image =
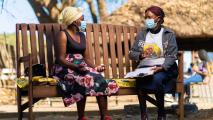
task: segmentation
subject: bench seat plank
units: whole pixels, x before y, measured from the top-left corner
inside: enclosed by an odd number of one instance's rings
[[[39,98],[54,97],[62,97],[62,93],[61,95],[60,93],[57,89],[57,86],[53,85],[52,86],[50,85],[40,85],[38,86],[33,86],[33,94],[34,98]],[[115,95],[136,95],[136,93],[135,88],[120,88],[118,93]]]

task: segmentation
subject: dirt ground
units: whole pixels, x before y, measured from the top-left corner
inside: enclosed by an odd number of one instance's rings
[[[34,110],[36,112],[35,116],[36,120],[77,120],[76,106],[75,105],[70,108],[64,108],[62,102],[60,98],[54,98],[50,100],[47,99],[43,100],[35,105]],[[137,97],[135,96],[125,96],[121,97],[110,97],[108,101],[109,101],[109,109],[111,113],[111,116],[113,120],[140,120],[139,110],[130,114],[126,113],[124,107],[126,105],[133,105],[133,109],[135,104],[138,104]],[[15,89],[1,88],[0,89],[0,120],[17,120],[17,116],[16,111],[17,113],[15,102]],[[186,114],[185,120],[213,120],[213,103],[209,103],[202,100],[196,99],[198,100],[194,100],[199,110],[198,112],[193,112]],[[100,118],[98,114],[98,107],[96,103],[95,104],[95,99],[94,97],[90,97],[87,101],[86,110],[86,118],[89,120],[99,120]],[[157,115],[155,111],[157,111],[155,107],[153,112],[153,106],[149,104],[148,105],[150,110],[149,115],[150,120],[155,120]],[[177,120],[177,116],[176,115],[168,114],[167,116],[168,120]],[[170,106],[169,102],[165,102],[166,106]],[[115,104],[117,100],[118,104]],[[51,107],[50,105],[50,101],[52,105]]]
[[[184,118],[186,119],[183,120],[213,120],[213,111],[212,109],[210,110],[202,110],[200,111],[196,114],[190,115]],[[74,115],[63,115],[63,113],[58,114],[54,114],[50,113],[52,114],[47,115],[49,114],[42,116],[36,116],[36,120],[77,120],[77,117]],[[111,114],[112,120],[140,120],[140,115],[131,115],[117,114],[113,114],[112,116]],[[87,114],[86,117],[89,120],[100,120],[100,117],[97,115],[91,115]],[[170,120],[177,120],[177,117],[173,115],[167,115],[167,119]],[[149,116],[150,120],[156,120],[156,114],[149,114]],[[0,117],[1,120],[17,120],[17,118],[5,118],[1,119]],[[23,120],[27,120],[26,118]]]

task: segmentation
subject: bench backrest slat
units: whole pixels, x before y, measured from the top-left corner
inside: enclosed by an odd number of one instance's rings
[[[96,24],[94,24],[93,27],[94,32],[93,33],[94,43],[94,47],[95,59],[95,63],[96,65],[100,65],[101,63],[100,47],[101,43],[100,44],[99,38],[100,26]]]
[[[117,72],[116,58],[115,43],[115,33],[114,35],[115,31],[115,27],[112,25],[108,25],[109,33],[109,41],[110,45],[109,43],[110,47],[110,54],[111,60],[112,74],[113,78],[117,78],[118,75]]]
[[[38,63],[37,54],[36,38],[36,25],[34,24],[30,24],[29,27],[30,34],[30,38],[31,52],[34,57],[32,59],[32,63],[34,64]]]
[[[39,52],[39,56],[40,62],[41,64],[45,64],[45,54],[44,49],[45,51],[44,47],[45,49],[44,42],[44,26],[42,23],[41,25],[37,25],[38,35],[38,40]]]
[[[130,61],[128,56],[129,52],[129,47],[130,45],[128,35],[129,28],[125,26],[123,26],[123,32],[124,46],[125,50],[124,48],[125,60],[126,72],[129,72],[130,70]]]
[[[18,59],[20,58],[20,48],[21,50],[20,46],[21,48],[20,43],[20,26],[18,23],[16,26],[16,55],[17,65],[16,63],[17,67],[16,70],[17,68],[17,77],[20,77],[21,75],[21,71],[19,61]]]
[[[53,49],[54,51],[53,46],[54,34],[52,29],[52,25],[51,24],[47,24],[46,26],[45,24],[46,32],[46,42],[47,46],[46,44],[47,51],[47,55],[48,65],[48,70],[51,71],[51,66],[53,66],[54,59],[53,58]]]
[[[134,27],[130,27],[130,40],[131,46],[132,46],[135,40],[136,33],[137,33],[136,29]],[[134,61],[133,60],[132,65],[133,69],[137,68],[136,67],[136,62]]]
[[[23,52],[22,50],[24,56],[28,55],[29,54],[28,47],[28,37],[27,39],[28,35],[27,33],[28,25],[26,24],[22,24],[21,27],[21,32],[22,44],[22,48]],[[28,67],[28,64],[24,63],[24,68]]]
[[[101,36],[103,48],[103,62],[105,66],[105,70],[106,69],[104,73],[105,73],[105,77],[109,78],[109,58],[108,43],[109,43],[107,37],[107,25],[103,24],[101,26]]]
[[[123,62],[123,54],[122,41],[121,43],[122,39],[121,41],[122,37],[121,39],[122,35],[122,31],[121,26],[117,26],[115,27],[116,35],[116,39],[117,37],[116,42],[117,47],[116,45],[117,49],[117,60],[118,58],[117,62],[118,61],[119,76],[121,79],[124,75],[124,71],[123,67],[124,69]]]
[[[87,25],[86,32],[86,38],[89,44],[88,47],[90,48],[87,48],[89,52],[88,55],[89,53],[89,57],[92,61],[93,62],[95,61],[91,59],[93,59],[93,55],[94,53],[92,51],[92,32],[93,30],[92,25]]]

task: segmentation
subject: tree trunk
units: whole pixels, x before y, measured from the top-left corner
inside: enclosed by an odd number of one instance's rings
[[[97,18],[97,14],[95,10],[95,7],[92,1],[93,0],[86,0],[89,5],[90,10],[92,15],[93,21],[95,23],[99,22],[98,21]]]
[[[105,0],[97,0],[99,13],[100,13],[100,21],[102,21],[108,14],[106,9],[106,5]]]
[[[57,0],[28,0],[34,11],[40,23],[48,23],[57,22],[57,18],[60,13],[64,8],[68,6],[72,6],[75,5],[76,1],[77,0],[62,0],[62,6],[58,7],[57,4]],[[46,10],[46,11],[43,9],[44,7]]]
[[[45,10],[44,12],[42,7],[44,6],[38,1],[36,0],[28,0],[34,11],[40,23],[47,23],[54,22],[53,18],[52,20],[50,16],[45,13]]]

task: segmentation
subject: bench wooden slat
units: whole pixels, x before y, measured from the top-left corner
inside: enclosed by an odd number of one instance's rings
[[[114,37],[115,39],[115,35],[114,32],[115,34],[114,26],[112,25],[108,25],[109,33],[110,48],[110,54],[111,60],[112,74],[113,78],[117,78],[117,69],[116,65],[117,67],[116,62],[116,55],[115,52],[116,54],[115,47],[115,42]]]
[[[59,33],[61,29],[61,25],[59,24],[54,24],[53,27],[53,32],[54,36],[53,41],[53,45],[55,45],[55,42],[57,38],[57,34]],[[55,51],[54,49],[53,56],[55,59],[55,55],[56,53],[55,54],[56,49]],[[54,46],[54,48],[55,48],[55,47]]]
[[[20,64],[21,65],[19,61],[18,63],[18,59],[20,58],[21,47],[20,38],[20,26],[21,26],[20,24],[16,24],[16,58],[17,64],[15,65],[17,65],[16,69],[17,73],[17,77],[18,79],[21,75],[21,68]],[[22,109],[21,103],[22,105],[21,96],[22,98],[21,90],[16,84],[17,88],[17,105],[18,117],[19,119],[22,118],[22,114],[23,116],[22,112],[21,107]]]
[[[130,72],[130,63],[128,55],[129,54],[129,50],[130,44],[129,46],[128,32],[127,34],[128,30],[128,27],[124,26],[123,27],[123,33],[124,47],[125,60],[126,72]]]
[[[87,24],[86,32],[87,34],[86,33],[86,38],[89,44],[88,47],[90,48],[87,48],[89,53],[89,59],[93,62],[94,62],[93,57],[92,44],[92,40],[91,36],[92,32],[91,33],[92,29],[92,25],[91,24]]]
[[[38,63],[37,54],[37,48],[36,35],[35,30],[36,32],[36,28],[35,24],[30,24],[29,26],[30,36],[31,50],[32,55],[34,56],[32,60],[33,65],[34,64]]]
[[[95,63],[96,65],[100,65],[101,63],[100,51],[100,47],[99,34],[100,26],[96,24],[93,25],[94,33],[93,31],[94,41],[94,46],[95,50],[94,48],[95,52]]]
[[[16,59],[19,59],[20,56],[20,24],[16,24]],[[20,77],[21,74],[21,71],[20,71],[20,64],[17,62],[17,77]],[[18,60],[17,60],[18,61]]]
[[[135,35],[136,31],[135,33],[135,27],[130,27],[130,40],[131,46],[132,46],[135,40]],[[132,61],[132,69],[134,70],[136,67],[136,62],[134,61]]]
[[[21,24],[21,31],[22,37],[22,41],[23,55],[25,56],[29,54],[28,47],[28,42],[27,35],[28,37],[27,32],[28,25],[26,24]],[[25,61],[24,66],[24,68],[28,67],[28,65]]]
[[[107,31],[106,33],[107,29],[106,31],[107,27],[105,24],[102,24],[101,27],[101,31],[102,35],[101,33],[102,40],[103,50],[103,62],[105,66],[105,72],[104,70],[105,76],[105,77],[109,78],[109,66],[108,57],[109,59],[108,50],[108,42],[109,44],[107,37],[107,33],[106,35]]]
[[[39,56],[40,62],[41,64],[45,64],[45,54],[44,49],[45,51],[44,45],[44,41],[45,43],[44,38],[44,25],[43,24],[39,24],[38,26],[37,24],[38,34],[38,40],[39,52]]]
[[[53,55],[53,34],[54,36],[52,29],[52,25],[51,24],[47,24],[46,26],[45,24],[46,36],[46,40],[47,46],[46,44],[47,49],[47,53],[48,67],[49,72],[50,72],[53,65],[53,60],[54,62]]]
[[[57,35],[60,31],[61,30],[61,26],[58,24],[54,24],[53,27],[54,38],[53,43],[57,37]]]
[[[62,97],[63,94],[60,94],[58,90],[57,91],[57,86],[46,86],[48,85],[44,86],[45,85],[41,86],[34,86],[33,89],[33,94],[34,98],[38,98],[53,97]],[[118,93],[114,95],[135,95],[136,93],[135,89],[133,88],[120,88]]]
[[[116,26],[115,31],[116,29],[116,40],[117,48],[117,52],[118,58],[117,56],[118,62],[119,76],[119,78],[123,78],[124,77],[124,73],[123,58],[123,52],[121,40],[122,39],[121,36],[122,31],[121,26]]]

